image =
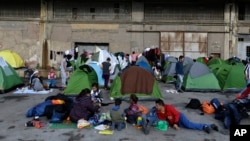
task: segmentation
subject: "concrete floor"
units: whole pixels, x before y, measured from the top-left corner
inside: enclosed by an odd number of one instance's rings
[[[198,122],[213,123],[218,124],[220,132],[213,131],[209,134],[202,131],[192,130],[180,128],[179,132],[170,127],[167,131],[160,131],[157,129],[151,128],[149,135],[144,135],[141,130],[129,125],[124,131],[115,131],[113,135],[100,135],[97,130],[93,129],[50,129],[48,121],[44,116],[40,119],[48,124],[44,127],[39,129],[32,127],[25,127],[25,123],[32,119],[24,117],[28,109],[45,100],[46,97],[63,92],[57,89],[53,90],[50,94],[36,95],[21,94],[17,95],[12,92],[0,95],[0,103],[1,107],[0,112],[0,123],[1,127],[0,136],[0,140],[7,141],[151,141],[155,140],[160,141],[229,141],[229,131],[223,128],[222,122],[214,119],[213,115],[200,115],[201,111],[200,110],[186,109],[185,105],[189,102],[190,98],[197,98],[201,100],[210,100],[215,97],[225,103],[234,100],[235,94],[211,93],[196,92],[172,93],[168,90],[173,90],[173,85],[162,83],[160,81],[159,86],[160,86],[165,103],[173,104],[179,110],[185,114],[190,120]],[[154,101],[139,101],[139,104],[145,105],[146,107],[150,108],[154,105]],[[109,91],[103,90],[105,99],[104,100],[105,102],[109,102]],[[102,107],[102,112],[107,112],[113,105]],[[242,124],[250,124],[250,120],[247,119],[242,120]],[[128,102],[123,101],[122,108],[128,107]]]

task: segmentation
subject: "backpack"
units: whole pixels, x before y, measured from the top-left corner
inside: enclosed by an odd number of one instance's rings
[[[149,113],[149,109],[146,107],[142,105],[139,105],[138,103],[139,111],[142,111],[142,114],[148,114]]]
[[[213,114],[215,112],[215,108],[214,107],[211,103],[207,101],[203,101],[201,105],[201,108],[204,113],[209,114]]]
[[[201,107],[201,103],[199,99],[193,98],[192,98],[188,104],[187,103],[186,108],[197,109],[199,109]]]

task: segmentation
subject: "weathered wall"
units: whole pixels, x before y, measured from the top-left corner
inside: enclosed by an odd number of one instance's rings
[[[223,55],[222,53],[224,49],[224,39],[225,37],[223,33],[209,33],[208,36],[208,56],[209,56],[214,53],[220,53],[220,55],[223,59]]]
[[[4,50],[7,49],[12,50],[18,53],[27,63],[33,67],[36,66],[37,63],[40,58],[39,54],[40,50],[39,51],[40,46],[39,37],[39,24],[35,22],[17,22],[13,21],[11,22],[7,22],[1,21],[0,24],[0,50]]]
[[[35,18],[33,22],[23,21],[0,21],[0,50],[9,49],[16,51],[22,57],[31,65],[35,67],[37,62],[41,65],[44,60],[48,60],[44,66],[53,66],[58,67],[60,63],[62,56],[61,52],[73,48],[75,42],[92,43],[109,43],[109,51],[114,52],[118,52],[122,51],[126,53],[130,53],[134,51],[142,52],[146,47],[160,47],[160,32],[182,32],[186,33],[193,32],[200,32],[208,34],[208,56],[211,53],[220,53],[222,58],[227,59],[231,54],[235,54],[237,38],[234,33],[249,33],[249,27],[247,26],[240,28],[236,31],[237,22],[236,9],[234,5],[229,4],[225,5],[224,15],[224,19],[225,24],[221,23],[207,23],[196,21],[186,21],[174,23],[167,21],[152,22],[144,21],[144,11],[143,2],[138,1],[132,2],[132,17],[131,21],[123,22],[113,22],[111,21],[107,22],[95,21],[91,22],[87,21],[83,22],[67,21],[57,21],[53,19],[53,3],[48,0],[48,5],[43,1],[41,5],[41,13],[39,21]],[[56,58],[52,60],[50,58],[50,51],[56,52]],[[47,41],[48,50],[44,53],[44,44]],[[44,59],[44,54],[48,57]]]

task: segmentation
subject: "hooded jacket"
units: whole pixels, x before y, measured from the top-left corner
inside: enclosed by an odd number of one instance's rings
[[[88,119],[93,116],[95,113],[96,112],[98,111],[99,107],[98,105],[96,106],[95,107],[91,99],[91,96],[85,96],[87,95],[80,97],[75,99],[75,101],[72,109],[71,110],[70,114],[70,118],[73,122],[77,122],[80,119],[90,120]]]

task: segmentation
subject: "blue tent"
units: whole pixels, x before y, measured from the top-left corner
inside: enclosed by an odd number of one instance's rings
[[[141,61],[136,64],[136,65],[145,69],[154,75],[154,73],[152,69],[148,63],[143,61]]]
[[[87,64],[90,66],[94,69],[96,73],[98,78],[98,82],[99,86],[104,86],[104,79],[102,78],[102,74],[103,74],[102,70],[97,62],[91,62]]]

